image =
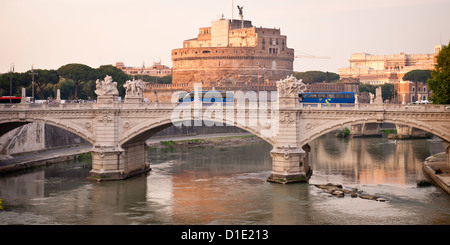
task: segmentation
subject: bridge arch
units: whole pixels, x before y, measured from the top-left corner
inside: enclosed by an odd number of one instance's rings
[[[185,120],[174,121],[169,118],[155,122],[143,122],[129,129],[130,133],[125,134],[119,141],[120,146],[128,144],[143,142],[152,136],[166,128],[175,125],[188,122],[189,120],[183,119]],[[262,136],[257,128],[249,127],[237,124],[228,124],[221,119],[214,119],[213,118],[201,120],[204,122],[217,123],[221,123],[225,127],[234,127],[239,128],[248,132],[255,135],[274,147],[276,143],[273,138],[268,138]],[[191,125],[194,125],[192,120],[190,119]]]
[[[332,131],[340,129],[347,125],[367,123],[390,123],[394,124],[405,125],[411,127],[417,128],[432,134],[440,138],[445,141],[450,142],[450,134],[444,130],[432,126],[424,122],[418,121],[414,121],[399,119],[393,120],[389,119],[385,119],[382,121],[375,119],[344,119],[342,120],[330,120],[330,122],[323,126],[314,130],[309,131],[312,133],[306,133],[299,142],[301,146],[305,145],[317,138]]]
[[[95,144],[95,140],[93,138],[92,133],[88,130],[81,128],[79,125],[69,121],[60,122],[56,120],[49,118],[50,119],[22,119],[0,120],[0,128],[3,128],[0,132],[0,136],[16,128],[30,123],[37,122],[46,124],[54,126],[63,129],[72,133],[82,138],[91,144]]]

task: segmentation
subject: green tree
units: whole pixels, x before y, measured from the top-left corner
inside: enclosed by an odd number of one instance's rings
[[[314,71],[307,71],[305,72],[297,72],[293,75],[298,79],[302,79],[303,81],[302,82],[306,84],[317,83],[327,82],[331,82],[336,81],[340,79],[340,77],[338,74],[330,72]]]
[[[427,83],[432,92],[431,100],[436,104],[450,104],[450,44],[450,40],[448,46],[443,46],[443,47],[437,57],[437,63],[434,70],[431,72],[432,78],[427,81]]]
[[[395,97],[396,93],[395,89],[393,84],[388,83],[384,83],[386,84],[382,85],[382,95],[383,101],[386,100],[391,100]]]
[[[6,73],[1,75],[0,78],[0,91],[2,92],[2,96],[9,96],[10,94],[10,83],[11,81],[12,95],[13,96],[21,96],[21,88],[23,87],[28,89],[31,84],[31,77],[27,72],[21,73],[13,72],[9,72],[11,73]]]
[[[37,69],[35,70],[34,71],[34,78],[35,84],[37,88],[36,91],[39,95],[39,98],[43,100],[49,97],[54,97],[54,95],[52,89],[53,86],[48,86],[46,85],[51,84],[53,85],[58,83],[59,81],[59,76],[56,70],[49,70]],[[32,73],[33,72],[29,71],[27,73],[29,74],[31,81],[32,79]]]
[[[73,98],[73,96],[75,89],[75,83],[71,80],[67,80],[69,79],[62,78],[57,85],[57,86],[54,87],[54,93],[56,93],[56,89],[60,88],[60,93],[61,99],[66,99]]]
[[[421,83],[422,83],[426,84],[428,79],[432,78],[431,77],[431,70],[420,70],[416,69],[418,70],[413,70],[406,73],[402,79],[405,81],[410,81],[415,83],[415,94],[414,98],[418,98],[417,90],[419,81]]]
[[[376,94],[376,86],[369,84],[361,84],[363,83],[359,84],[359,92],[366,92],[374,94]]]
[[[96,91],[96,85],[95,81],[91,80],[90,81],[84,82],[81,90],[85,98],[88,99],[92,100],[92,99],[96,98],[95,89]]]
[[[74,64],[68,64],[61,67],[57,70],[58,74],[63,77],[67,79],[69,79],[73,81],[75,85],[74,92],[74,98],[78,100],[78,90],[79,85],[81,82],[85,82],[90,80],[94,80],[97,76],[97,74],[96,70],[86,65],[82,64],[72,63]]]
[[[157,81],[158,84],[171,84],[172,82],[172,75],[166,75],[166,76],[158,78]]]

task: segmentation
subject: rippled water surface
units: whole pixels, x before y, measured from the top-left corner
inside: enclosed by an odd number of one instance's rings
[[[20,174],[0,178],[0,198],[4,209],[0,211],[0,224],[215,224],[293,224],[450,224],[450,196],[435,186],[417,187],[416,182],[424,178],[421,169],[424,158],[443,151],[442,141],[436,138],[416,140],[392,141],[385,138],[340,139],[324,136],[312,142],[310,160],[314,173],[309,183],[283,185],[267,182],[272,162],[270,155],[271,146],[264,142],[241,145],[201,146],[178,149],[149,149],[149,156],[152,172],[122,181],[96,183],[86,180],[91,166],[89,159],[62,163]],[[347,188],[357,188],[369,194],[381,196],[388,201],[382,202],[358,198],[330,196],[313,185],[330,182],[341,184]]]

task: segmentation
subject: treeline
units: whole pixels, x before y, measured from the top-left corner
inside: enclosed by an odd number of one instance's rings
[[[318,83],[327,82],[337,82],[340,80],[340,76],[337,74],[332,72],[312,71],[307,71],[305,72],[295,72],[294,75],[297,79],[302,79],[302,82],[306,84]]]
[[[61,99],[82,99],[91,100],[96,99],[95,88],[97,79],[103,80],[106,75],[112,76],[114,81],[118,83],[119,96],[124,97],[126,92],[122,85],[128,80],[137,79],[142,79],[147,82],[164,84],[172,82],[172,76],[170,75],[163,77],[156,77],[145,75],[138,75],[132,76],[128,75],[121,70],[111,65],[104,65],[97,68],[92,68],[83,64],[67,64],[55,70],[36,69],[32,72],[31,70],[21,73],[15,72],[11,72],[0,75],[0,96],[10,96],[10,81],[12,86],[12,96],[21,96],[21,90],[23,86],[26,90],[26,93],[29,98],[32,94],[32,82],[34,73],[34,83],[35,99],[40,100],[45,100],[49,98],[56,98],[57,89],[60,89]]]

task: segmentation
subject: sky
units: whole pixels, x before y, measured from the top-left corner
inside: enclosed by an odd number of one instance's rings
[[[0,73],[8,73],[13,65],[16,72],[24,72],[31,69],[56,69],[68,63],[81,63],[96,68],[100,66],[122,62],[127,66],[149,66],[156,62],[172,67],[171,50],[182,47],[183,40],[194,38],[198,35],[198,28],[211,26],[211,21],[219,19],[223,14],[225,18],[238,17],[237,5],[243,6],[244,19],[251,20],[254,26],[270,28],[280,28],[281,34],[287,36],[287,48],[293,48],[298,55],[307,54],[315,56],[326,56],[330,59],[295,58],[293,71],[303,71],[314,70],[336,72],[338,68],[350,66],[348,60],[351,53],[367,53],[379,55],[404,53],[409,54],[420,54],[433,53],[434,44],[448,45],[450,38],[450,0],[282,0],[278,1],[268,0],[158,0],[0,0]]]

